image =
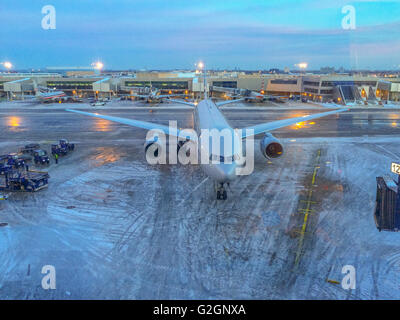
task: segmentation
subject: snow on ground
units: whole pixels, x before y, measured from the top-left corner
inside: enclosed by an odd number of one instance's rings
[[[210,299],[214,298],[241,299],[400,299],[400,248],[398,244],[399,233],[377,232],[373,217],[376,177],[389,173],[391,161],[399,159],[398,136],[390,123],[391,115],[378,114],[379,121],[369,120],[374,114],[351,114],[315,125],[314,136],[332,131],[331,138],[299,138],[299,130],[277,133],[291,138],[281,139],[285,146],[285,156],[271,162],[266,161],[256,148],[255,170],[252,175],[240,177],[231,184],[227,201],[216,201],[212,181],[206,178],[198,166],[167,165],[154,167],[147,164],[144,157],[142,131],[58,112],[48,113],[30,111],[28,115],[21,113],[20,127],[2,127],[3,140],[0,144],[0,154],[14,150],[28,142],[40,141],[48,150],[50,142],[61,136],[69,137],[78,144],[74,152],[48,168],[51,177],[49,188],[34,194],[12,194],[9,200],[0,202],[0,222],[9,223],[0,230],[0,298],[35,299],[162,299]],[[356,268],[357,278],[356,289],[348,291],[327,280],[342,281],[342,266],[351,264]],[[41,288],[41,268],[49,263],[57,269],[57,290],[47,292]],[[245,116],[231,110],[228,114],[237,125],[246,126],[257,121],[269,121],[272,114],[261,112]],[[299,246],[303,221],[303,201],[312,188],[314,201],[300,252]],[[170,115],[166,113],[151,113],[139,111],[128,115],[149,121],[166,121]],[[186,114],[174,112],[174,116],[185,123],[190,120]],[[379,131],[392,136],[371,136],[370,132]],[[355,131],[365,132],[364,136],[351,137]],[[315,186],[310,184],[314,170],[316,170]],[[333,137],[344,133],[350,137]],[[316,165],[318,150],[321,157]]]
[[[51,170],[56,182],[44,193],[13,197],[2,212],[1,219],[8,222],[9,226],[0,228],[0,257],[3,262],[0,267],[0,297],[5,298],[130,298],[142,299],[175,298],[332,299],[394,299],[400,297],[400,248],[398,244],[399,233],[378,232],[374,224],[373,215],[375,188],[375,177],[387,173],[394,156],[398,156],[395,143],[399,139],[379,137],[361,140],[354,138],[330,139],[314,138],[287,140],[286,156],[269,164],[259,154],[256,158],[256,168],[252,176],[241,177],[231,185],[228,201],[216,201],[211,181],[206,180],[199,168],[178,166],[150,167],[142,160],[128,161],[123,157],[115,161],[100,163],[93,159],[67,179],[58,167]],[[321,197],[321,204],[317,206],[316,221],[308,228],[304,243],[304,250],[298,268],[294,263],[299,238],[290,234],[299,199],[312,170],[317,150],[321,150],[320,168],[316,178],[316,198]],[[58,289],[53,292],[46,292],[40,289],[40,267],[52,263],[57,269]],[[341,267],[348,264],[355,266],[357,274],[357,289],[350,291],[343,290],[340,285],[327,282],[327,278],[342,281]]]

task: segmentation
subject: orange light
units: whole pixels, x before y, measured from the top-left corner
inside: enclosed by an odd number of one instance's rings
[[[19,127],[20,125],[21,118],[20,117],[12,116],[10,117],[8,117],[7,121],[7,125],[13,127]]]
[[[107,120],[103,119],[96,119],[94,123],[94,127],[96,131],[102,132],[106,132],[111,131],[111,122]]]

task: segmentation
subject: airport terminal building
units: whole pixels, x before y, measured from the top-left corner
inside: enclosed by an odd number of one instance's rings
[[[211,92],[213,86],[232,88],[240,88],[265,93],[263,94],[291,97],[295,96],[317,102],[333,102],[344,105],[349,103],[364,104],[377,104],[381,101],[400,101],[400,78],[382,78],[374,76],[358,76],[343,74],[317,75],[311,74],[268,74],[256,73],[250,74],[242,72],[210,72],[207,81],[207,90]],[[35,94],[35,85],[63,91],[68,95],[82,98],[89,97],[110,97],[131,93],[138,88],[145,87],[151,87],[156,88],[165,93],[183,93],[197,98],[204,89],[204,83],[201,75],[194,72],[183,72],[137,72],[128,76],[123,76],[112,74],[84,74],[79,72],[64,74],[56,72],[40,73],[0,73],[0,97],[5,97],[10,100],[21,99]]]

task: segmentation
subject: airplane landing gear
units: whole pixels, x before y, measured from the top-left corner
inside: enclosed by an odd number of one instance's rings
[[[215,186],[216,191],[217,195],[217,199],[220,200],[226,200],[227,198],[227,192],[224,187],[224,183],[216,183]]]

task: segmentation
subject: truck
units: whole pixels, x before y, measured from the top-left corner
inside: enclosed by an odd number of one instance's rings
[[[38,165],[38,164],[42,165],[45,164],[49,164],[50,162],[49,155],[48,157],[47,151],[40,149],[33,151],[34,163]]]
[[[26,159],[22,159],[17,153],[12,153],[8,155],[7,156],[7,165],[11,166],[15,168],[19,168],[24,166],[25,164]]]
[[[103,106],[107,103],[103,101],[95,101],[91,103],[91,106],[95,106],[93,107],[99,106]]]
[[[68,154],[69,152],[74,150],[75,146],[74,144],[68,142],[68,140],[64,139],[60,139],[59,144],[52,144],[51,147],[52,155],[58,154],[60,156]]]
[[[30,144],[29,144],[19,150],[21,154],[33,154],[35,150],[40,149],[40,145],[37,143],[32,143]]]

